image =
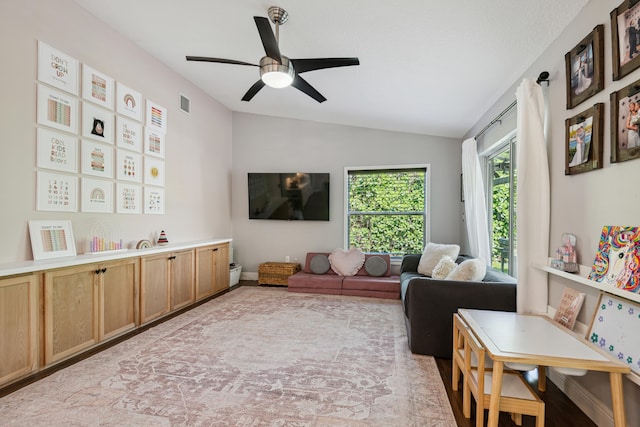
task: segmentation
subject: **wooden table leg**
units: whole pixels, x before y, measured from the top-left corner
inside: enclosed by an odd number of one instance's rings
[[[497,427],[499,418],[499,407],[501,394],[503,371],[504,367],[503,362],[494,360],[493,364],[492,379],[492,386],[490,398],[489,412],[487,426],[490,427]]]
[[[538,390],[542,392],[546,391],[546,367],[539,364],[538,369]]]
[[[626,427],[626,419],[624,405],[624,400],[622,378],[622,374],[620,373],[610,372],[610,382],[612,397],[612,407],[614,419],[614,425],[617,427]]]

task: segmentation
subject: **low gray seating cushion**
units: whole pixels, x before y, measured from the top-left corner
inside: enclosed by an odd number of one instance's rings
[[[365,262],[364,266],[367,273],[371,276],[379,277],[385,275],[387,271],[388,267],[387,263],[382,257],[378,256],[370,256]]]

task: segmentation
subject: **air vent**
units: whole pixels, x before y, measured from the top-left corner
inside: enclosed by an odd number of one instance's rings
[[[190,99],[185,96],[186,95],[180,94],[180,110],[184,112],[185,113],[190,114]]]

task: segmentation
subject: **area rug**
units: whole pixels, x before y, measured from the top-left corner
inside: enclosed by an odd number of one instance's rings
[[[242,427],[275,426],[354,426],[415,427],[456,425],[434,358],[410,354],[399,301],[356,297],[291,293],[279,288],[241,287],[0,399],[0,424],[14,426],[238,426]]]

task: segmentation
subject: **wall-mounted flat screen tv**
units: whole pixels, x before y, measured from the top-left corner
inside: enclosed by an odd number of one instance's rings
[[[298,220],[329,221],[329,173],[248,173],[249,219]]]

